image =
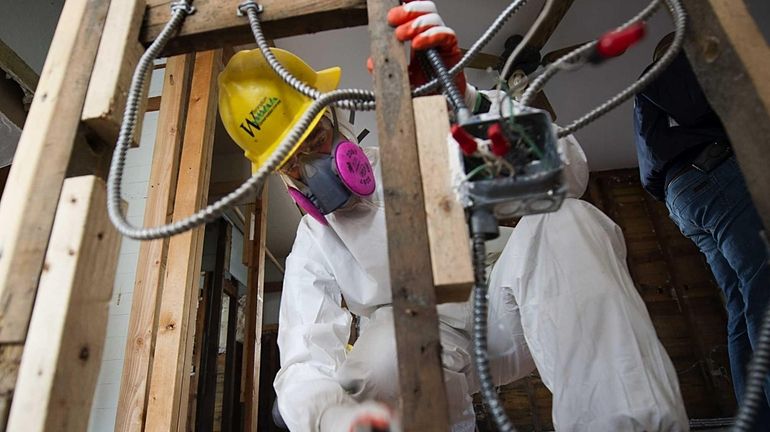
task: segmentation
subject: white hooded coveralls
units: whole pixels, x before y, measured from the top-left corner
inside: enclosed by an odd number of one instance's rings
[[[584,192],[589,174],[584,154],[573,137],[560,141],[566,155],[570,195],[557,213],[522,217],[493,269],[489,289],[490,360],[496,384],[507,383],[532,373],[536,364],[542,380],[553,393],[553,422],[558,431],[686,431],[688,424],[675,371],[654,330],[644,304],[635,289],[627,268],[625,244],[619,227],[591,204],[576,199]],[[392,319],[384,210],[377,199],[328,215],[329,226],[324,226],[307,216],[302,218],[291,254],[287,259],[280,313],[278,341],[282,366],[274,382],[280,413],[292,432],[316,431],[326,408],[374,399],[395,405],[398,393],[398,375]],[[439,305],[442,357],[453,431],[474,431],[475,421],[470,393],[478,391],[470,349],[471,306],[467,303]],[[361,316],[361,334],[350,353],[346,349],[352,322],[351,313]],[[343,297],[348,309],[342,307]]]

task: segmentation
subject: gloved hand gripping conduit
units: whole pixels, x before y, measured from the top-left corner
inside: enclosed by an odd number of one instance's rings
[[[259,190],[269,174],[274,171],[285,158],[315,117],[328,105],[353,110],[372,110],[376,107],[374,93],[368,90],[356,89],[341,89],[322,94],[290,74],[273,55],[262,33],[258,15],[263,9],[253,0],[244,1],[238,8],[238,15],[246,14],[259,49],[277,74],[287,83],[314,101],[299,121],[264,164],[251,177],[235,190],[213,204],[182,220],[169,224],[148,228],[134,227],[125,218],[120,209],[121,184],[127,150],[134,135],[140,99],[146,84],[147,72],[168,41],[182,24],[187,15],[195,13],[190,0],[180,0],[171,4],[172,15],[169,21],[141,58],[134,72],[128,94],[126,106],[108,177],[108,213],[118,232],[127,237],[139,240],[149,240],[173,236],[214,220],[221,216],[228,207]],[[484,398],[491,409],[496,423],[502,431],[515,431],[496,395],[489,370],[486,338],[487,332],[487,290],[484,269],[484,237],[474,232],[473,243],[475,276],[474,299],[474,356]],[[632,85],[587,114],[559,131],[560,138],[590,123],[625,101],[659,75],[672,60],[682,45],[685,23],[685,14],[679,0],[664,0],[675,21],[676,34],[672,45],[660,61]],[[441,63],[437,53],[428,53],[428,60],[440,76],[415,89],[411,95],[422,96],[434,91],[442,82],[456,108],[463,106],[450,80],[465,67],[502,28],[506,21],[525,4],[528,0],[514,0],[496,19],[456,65],[447,71]],[[750,364],[745,400],[738,414],[734,431],[749,431],[762,398],[762,383],[770,368],[770,309],[768,307],[760,334],[760,343]],[[586,54],[597,45],[593,40],[553,62],[530,86],[520,101],[526,106],[551,77],[570,63]],[[648,7],[622,27],[648,18],[660,4],[662,0],[653,0]]]

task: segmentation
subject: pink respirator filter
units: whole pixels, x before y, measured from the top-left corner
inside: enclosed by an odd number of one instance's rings
[[[289,186],[288,192],[291,197],[300,207],[304,211],[319,222],[324,225],[329,225],[325,217],[317,206],[308,198],[298,190],[295,188]]]
[[[336,147],[334,160],[337,173],[339,177],[348,189],[355,194],[359,196],[364,197],[371,195],[374,191],[376,186],[374,173],[370,162],[368,158],[359,146],[349,141],[342,141]]]

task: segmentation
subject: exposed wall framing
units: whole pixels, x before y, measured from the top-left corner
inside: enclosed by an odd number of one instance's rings
[[[39,286],[39,297],[34,310],[19,372],[18,389],[15,394],[8,425],[8,431],[82,431],[86,429],[100,365],[107,322],[107,311],[112,289],[120,241],[120,237],[103,210],[106,205],[106,187],[103,181],[92,175],[67,179],[64,183]]]
[[[402,398],[402,415],[405,431],[447,430],[447,413],[440,362],[433,279],[424,269],[431,268],[420,177],[418,173],[414,121],[406,72],[406,56],[383,18],[397,0],[263,0],[265,32],[272,38],[365,24],[369,16],[373,56],[377,71],[378,121],[389,232],[389,247]],[[94,63],[108,11],[110,0],[68,0],[65,5],[29,114],[17,152],[0,209],[0,429],[4,429],[16,384],[18,368],[66,170],[77,139],[86,140],[81,120],[90,77],[98,75]],[[142,249],[158,261],[146,261],[158,266],[148,278],[151,291],[132,312],[131,354],[132,367],[123,381],[124,390],[138,396],[122,395],[118,430],[184,430],[188,405],[180,400],[188,393],[192,338],[191,319],[195,319],[202,229],[172,238],[168,243],[168,272],[163,270],[164,241]],[[686,49],[708,97],[725,122],[749,187],[766,226],[770,226],[769,153],[763,140],[770,134],[770,54],[742,0],[683,0],[691,17]],[[247,42],[252,38],[245,19],[234,14],[239,0],[195,0],[198,12],[186,21],[179,35],[170,41],[165,54],[197,52],[198,81],[192,85],[191,112],[187,114],[187,124],[197,126],[184,132],[186,149],[180,162],[185,174],[176,181],[174,171],[152,177],[165,186],[177,183],[173,219],[190,213],[206,202],[214,111],[213,78],[220,66],[219,53],[202,51]],[[108,30],[125,36],[98,61],[130,66],[137,48],[134,37],[146,46],[168,19],[170,0],[149,0],[141,21],[142,2],[120,2],[127,12]],[[118,107],[127,73],[111,71],[110,80],[90,80],[93,91],[100,85],[111,107]],[[169,104],[167,127],[179,124],[185,102],[184,80],[160,104]],[[174,168],[179,131],[164,137],[175,144],[163,148],[163,162]],[[110,129],[115,131],[116,110],[96,115]],[[170,212],[171,188],[153,198]],[[693,294],[675,289],[677,301],[691,302]],[[159,330],[155,344],[147,322],[157,321]],[[258,372],[251,368],[253,389],[258,386]],[[702,356],[710,341],[702,340],[697,356]],[[163,284],[160,303],[151,295]],[[259,345],[255,338],[249,351],[253,358]],[[165,221],[164,213],[153,215],[158,224]],[[84,236],[92,235],[96,225],[89,225]],[[649,202],[640,203],[649,211]]]
[[[6,188],[0,206],[0,305],[0,369],[4,378],[0,381],[0,430],[7,422],[7,417],[13,395],[20,357],[25,340],[46,249],[52,229],[54,217],[66,170],[80,124],[80,116],[97,50],[100,35],[103,28],[109,2],[102,0],[74,0],[66,2],[50,48],[50,55],[45,63],[26,124],[35,126],[23,129],[8,179],[12,187]]]
[[[244,239],[244,248],[248,253],[248,275],[246,299],[246,304],[244,312],[246,320],[244,333],[243,356],[242,366],[243,370],[241,386],[243,406],[243,431],[248,432],[256,432],[258,427],[259,388],[260,378],[261,338],[262,330],[264,286],[267,215],[267,184],[261,192],[261,197],[256,204],[248,206],[248,237]]]
[[[188,404],[180,402],[188,385],[191,366],[192,327],[189,320],[195,320],[203,238],[203,226],[170,238],[169,243],[166,274],[158,312],[156,341],[151,374],[145,430],[154,431],[172,431],[186,427]],[[216,96],[215,79],[221,67],[221,50],[196,53],[195,67],[192,80],[187,118],[175,198],[173,220],[178,220],[201,208],[207,199],[212,154]]]
[[[157,302],[163,286],[168,248],[168,238],[141,243],[139,252],[132,307],[130,316],[115,428],[117,432],[142,431],[146,411],[148,382],[155,340],[155,326]],[[169,58],[166,65],[153,159],[150,176],[148,195],[144,218],[144,226],[153,226],[170,222],[172,213],[183,138],[194,56],[189,54]]]

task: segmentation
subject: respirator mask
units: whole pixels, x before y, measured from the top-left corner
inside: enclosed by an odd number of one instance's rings
[[[279,171],[290,179],[288,193],[301,209],[323,224],[327,224],[325,216],[343,207],[357,199],[371,196],[375,190],[376,182],[372,165],[361,147],[351,138],[346,137],[341,129],[334,109],[330,109],[331,120],[327,114],[316,126],[297,152]]]

